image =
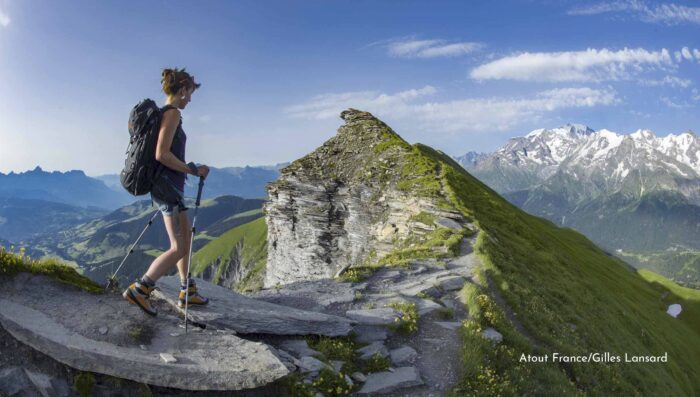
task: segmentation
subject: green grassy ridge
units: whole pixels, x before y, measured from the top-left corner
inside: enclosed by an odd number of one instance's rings
[[[101,286],[77,272],[75,268],[54,259],[49,259],[37,260],[26,257],[22,251],[18,254],[6,251],[3,247],[0,247],[0,278],[10,277],[18,273],[25,272],[46,276],[65,284],[72,285],[89,292],[96,293],[101,293],[105,290]]]
[[[262,280],[259,278],[267,260],[267,226],[263,217],[259,217],[253,221],[236,227],[223,234],[203,247],[193,255],[192,262],[193,274],[200,274],[209,266],[216,262],[217,258],[224,258],[224,263],[217,270],[212,281],[217,284],[221,275],[227,268],[230,262],[226,260],[232,256],[240,243],[244,265],[250,267],[250,271],[235,289],[245,290],[258,287]]]
[[[538,349],[516,331],[484,287],[466,291],[474,318],[461,330],[464,339],[463,354],[466,369],[459,386],[454,391],[459,395],[517,395],[540,394],[545,390],[561,395],[697,395],[700,391],[700,338],[689,325],[667,315],[660,302],[660,290],[635,272],[624,262],[607,254],[582,235],[568,228],[559,228],[550,221],[529,215],[501,198],[497,193],[465,171],[449,157],[426,146],[413,145],[432,166],[428,167],[449,192],[450,201],[466,215],[474,219],[481,232],[474,251],[482,257],[485,267],[481,283],[487,274],[519,321],[542,347]],[[668,351],[669,363],[566,363],[528,364],[519,362],[520,355],[541,353],[582,354],[607,351],[617,355],[661,355]],[[503,342],[495,348],[479,336],[479,331],[488,326],[495,326],[504,336]]]

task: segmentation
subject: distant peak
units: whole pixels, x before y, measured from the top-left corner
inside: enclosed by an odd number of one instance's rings
[[[526,135],[527,138],[538,136],[548,132],[560,135],[579,136],[586,136],[595,133],[595,130],[583,124],[567,123],[566,125],[555,128],[548,129],[546,128],[542,128],[534,130]]]
[[[541,128],[532,131],[525,136],[527,137],[531,137],[539,135],[543,132],[547,130],[543,128]]]
[[[43,172],[42,168],[38,165],[31,171],[29,172]]]
[[[570,132],[570,133],[578,135],[589,135],[594,133],[596,131],[586,125],[580,124],[576,124],[568,123],[564,126],[559,128],[566,129]]]
[[[646,140],[655,139],[656,137],[654,133],[650,130],[646,129],[638,129],[638,130],[631,134],[630,135],[632,138],[637,139],[642,139]]]

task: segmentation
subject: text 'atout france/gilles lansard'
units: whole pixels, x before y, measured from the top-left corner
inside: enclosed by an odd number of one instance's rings
[[[540,355],[535,355],[521,354],[519,361],[521,362],[536,363],[559,362],[594,363],[631,363],[668,362],[668,351],[662,355],[658,356],[648,355],[631,355],[627,353],[623,355],[615,354],[608,352],[592,352],[586,355],[564,355],[558,352],[554,352],[550,354]]]

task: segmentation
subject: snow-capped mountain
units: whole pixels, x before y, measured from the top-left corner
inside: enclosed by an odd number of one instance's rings
[[[487,158],[490,154],[471,151],[461,156],[454,157],[456,161],[466,168],[471,168],[476,167],[479,163]]]
[[[671,190],[680,192],[692,202],[700,204],[700,193],[697,188],[700,183],[700,138],[691,131],[659,138],[650,130],[639,130],[631,134],[621,134],[604,129],[596,131],[584,125],[568,124],[559,128],[535,130],[523,137],[512,138],[500,149],[488,155],[483,155],[475,162],[473,152],[455,159],[467,169],[499,192],[503,193],[527,189],[547,182],[551,177],[564,178],[581,184],[583,197],[589,198],[618,191],[637,196],[653,190]],[[520,176],[517,183],[513,183],[510,173]]]
[[[577,229],[599,245],[613,252],[626,252],[625,260],[636,265],[649,268],[687,285],[700,285],[700,206],[700,138],[691,131],[659,137],[649,130],[642,129],[630,134],[622,134],[603,129],[597,131],[585,126],[568,124],[559,128],[535,130],[524,136],[510,139],[501,149],[489,154],[469,154],[454,158],[467,170],[516,205],[532,214],[546,218],[558,224]],[[698,258],[694,265],[687,265],[689,258]]]

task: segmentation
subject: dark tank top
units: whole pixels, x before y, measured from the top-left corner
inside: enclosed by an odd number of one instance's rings
[[[170,149],[171,152],[180,160],[186,163],[185,158],[186,135],[182,127],[182,118],[180,118]],[[171,169],[165,166],[163,172],[173,184],[175,187],[184,192],[186,173]],[[160,110],[163,112],[169,109],[175,109],[176,107],[172,105],[166,105]]]

